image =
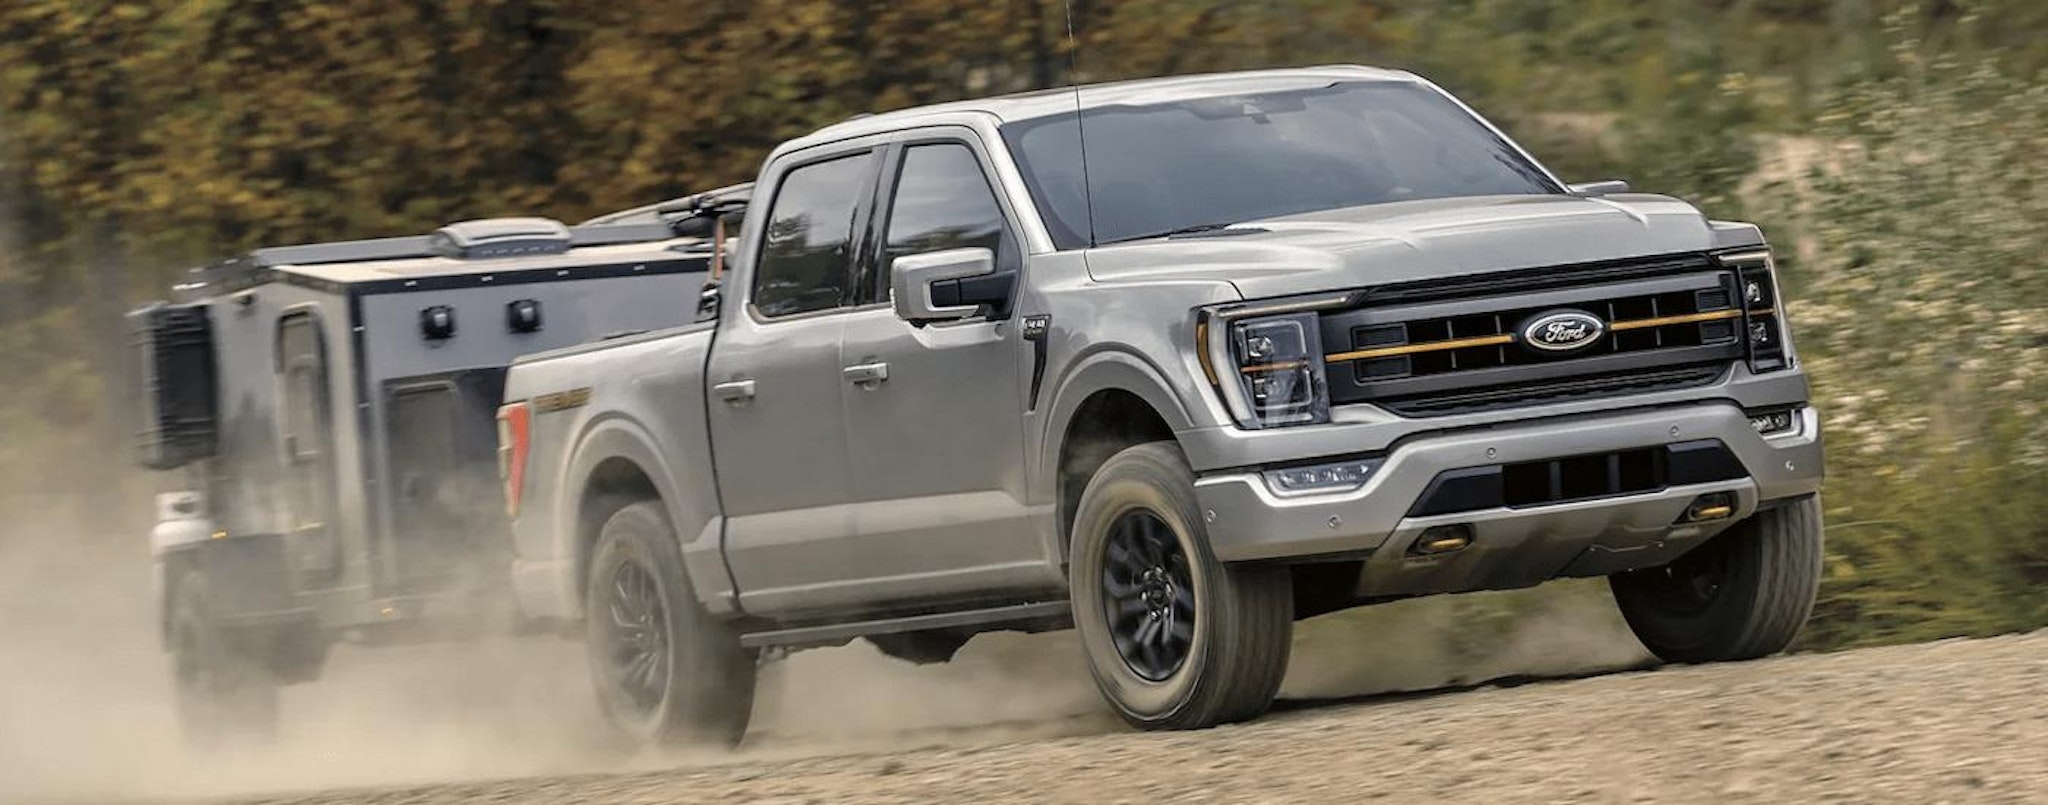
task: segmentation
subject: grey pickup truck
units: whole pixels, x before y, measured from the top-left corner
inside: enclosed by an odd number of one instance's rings
[[[735,742],[745,733],[758,663],[793,649],[865,640],[903,660],[941,663],[980,631],[1074,629],[1107,703],[1136,728],[1183,730],[1254,718],[1268,708],[1287,668],[1293,622],[1321,613],[1419,595],[1528,587],[1556,578],[1605,576],[1634,633],[1667,662],[1754,659],[1786,648],[1810,613],[1820,567],[1820,427],[1781,312],[1770,250],[1756,225],[1710,220],[1690,204],[1609,182],[1568,186],[1462,102],[1412,73],[1340,66],[1160,78],[1023,94],[859,116],[780,145],[764,162],[705,296],[673,301],[699,310],[694,324],[526,356],[508,370],[499,441],[516,553],[513,584],[523,617],[586,639],[602,706],[625,735],[643,742]]]

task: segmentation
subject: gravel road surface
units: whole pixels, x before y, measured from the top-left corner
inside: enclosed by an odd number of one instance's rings
[[[796,756],[753,750],[725,759],[670,760],[665,769],[387,788],[354,788],[244,800],[263,803],[670,802],[1285,802],[1427,801],[1518,802],[2048,802],[2048,631],[2027,635],[1770,659],[1748,663],[1621,672],[1601,676],[1342,700],[1294,702],[1255,724],[1178,734],[1131,734],[1087,717],[1063,716],[1037,726],[1039,738],[996,730],[934,729],[906,734],[890,750]]]

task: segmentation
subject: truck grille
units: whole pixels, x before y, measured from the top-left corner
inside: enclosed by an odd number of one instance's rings
[[[1379,400],[1381,406],[1403,416],[1423,417],[1482,412],[1532,405],[1548,404],[1704,386],[1720,380],[1727,372],[1727,364],[1715,363],[1704,366],[1575,378],[1500,389],[1483,389],[1467,392],[1417,395],[1411,398],[1395,398]]]
[[[1368,306],[1322,317],[1332,403],[1373,402],[1406,416],[1427,416],[1706,384],[1717,378],[1729,363],[1743,355],[1736,274],[1702,258],[1642,261],[1635,279],[1616,278],[1629,265],[1602,265],[1591,284],[1557,287],[1561,276],[1571,276],[1573,268],[1529,276],[1529,291],[1515,292],[1516,283],[1500,280],[1477,285],[1469,277],[1458,280],[1460,286],[1484,288],[1486,296],[1414,302],[1404,300],[1430,297],[1412,290],[1392,295],[1404,302]],[[1579,322],[1599,321],[1596,333],[1562,350],[1532,343],[1526,332],[1559,314]]]

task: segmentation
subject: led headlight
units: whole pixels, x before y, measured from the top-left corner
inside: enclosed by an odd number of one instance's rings
[[[1737,270],[1739,291],[1744,317],[1744,339],[1751,369],[1758,373],[1787,368],[1790,364],[1790,351],[1786,341],[1786,328],[1775,279],[1775,267],[1769,250],[1722,256],[1721,263]]]
[[[1792,431],[1798,423],[1799,408],[1795,407],[1765,411],[1754,411],[1749,414],[1752,427],[1761,435],[1776,435]]]
[[[1263,473],[1270,488],[1282,495],[1318,492],[1334,492],[1355,490],[1363,486],[1378,465],[1378,459],[1364,459],[1337,463],[1270,470]]]
[[[1316,313],[1296,313],[1232,321],[1228,335],[1232,363],[1223,382],[1235,382],[1249,415],[1248,427],[1261,427],[1326,422],[1329,418],[1329,404],[1318,321]]]

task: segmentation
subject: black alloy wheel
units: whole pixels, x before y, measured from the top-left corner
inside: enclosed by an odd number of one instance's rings
[[[1725,583],[1729,553],[1734,540],[1715,540],[1688,552],[1666,566],[1641,572],[1648,576],[1657,577],[1656,582],[1646,585],[1648,594],[1656,599],[1658,607],[1668,613],[1685,616],[1702,614],[1714,604],[1717,595]]]
[[[1124,513],[1111,528],[1101,579],[1105,594],[1103,607],[1117,652],[1133,672],[1153,683],[1168,679],[1186,663],[1193,645],[1196,611],[1194,586],[1187,558],[1166,523],[1151,511],[1139,509]]]
[[[613,569],[608,600],[608,628],[603,631],[610,672],[621,692],[640,715],[651,715],[660,707],[669,685],[668,613],[651,572],[638,561],[623,561]]]

